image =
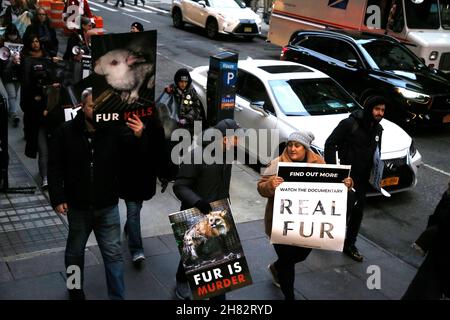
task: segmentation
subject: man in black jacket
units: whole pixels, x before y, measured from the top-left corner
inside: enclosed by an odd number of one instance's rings
[[[215,129],[219,131],[221,135],[221,140],[212,142],[211,143],[218,143],[214,149],[219,150],[217,155],[212,155],[217,161],[211,164],[206,164],[203,158],[201,164],[195,163],[195,159],[196,149],[192,150],[189,155],[190,159],[190,163],[182,163],[173,187],[174,193],[181,202],[181,210],[185,210],[194,207],[198,208],[203,214],[209,214],[212,210],[210,203],[222,199],[229,198],[229,192],[232,164],[232,158],[226,155],[235,153],[235,149],[238,142],[235,130],[240,129],[240,127],[233,119],[225,119],[216,124],[214,128],[206,129],[211,131]],[[180,261],[176,276],[177,286],[175,292],[176,296],[180,299],[187,300],[191,299],[191,293],[185,273],[182,261]],[[225,295],[215,296],[216,299],[225,299]],[[202,154],[204,149],[198,145],[197,148],[201,148]],[[202,147],[210,143],[207,141]],[[204,136],[208,135],[205,132]]]
[[[120,240],[120,220],[118,208],[118,181],[120,146],[127,143],[141,144],[140,138],[143,131],[143,125],[137,116],[128,120],[127,125],[133,132],[126,128],[113,128],[95,129],[93,125],[93,110],[92,91],[89,87],[82,94],[82,109],[77,115],[75,119],[64,124],[53,138],[50,153],[48,176],[49,180],[49,192],[51,203],[57,213],[68,216],[69,230],[65,254],[65,263],[68,277],[72,278],[71,270],[75,267],[80,271],[79,285],[68,285],[70,299],[84,299],[84,293],[82,288],[85,246],[91,232],[94,231],[104,261],[109,299],[124,299],[123,264]]]
[[[385,110],[385,100],[379,97],[374,97],[366,101],[364,110],[356,110],[346,119],[342,120],[327,139],[325,145],[325,159],[326,163],[331,164],[339,163],[343,165],[351,165],[351,176],[354,182],[355,194],[349,193],[349,201],[354,202],[354,206],[350,205],[351,209],[348,220],[346,238],[343,252],[356,261],[363,262],[363,257],[355,246],[356,240],[362,220],[366,194],[370,185],[369,180],[374,160],[375,153],[380,154],[381,146],[381,138],[383,129],[379,122],[383,119]]]
[[[124,231],[128,239],[128,245],[132,258],[133,263],[137,268],[145,258],[141,234],[140,213],[143,205],[143,201],[149,200],[156,194],[156,177],[161,181],[161,192],[164,192],[168,184],[169,170],[168,166],[169,160],[164,132],[157,115],[153,114],[151,118],[148,118],[145,122],[145,128],[143,133],[147,143],[144,151],[132,145],[128,146],[121,155],[121,169],[119,174],[120,190],[119,197],[125,200],[127,211],[127,219],[125,224]]]

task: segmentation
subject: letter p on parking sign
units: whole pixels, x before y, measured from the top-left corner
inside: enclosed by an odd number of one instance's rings
[[[237,78],[237,65],[236,63],[228,62],[221,62],[220,65],[220,69],[224,70],[223,71],[223,83],[227,86],[234,86],[236,82]]]

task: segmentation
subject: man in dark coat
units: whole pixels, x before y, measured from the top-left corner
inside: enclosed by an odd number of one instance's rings
[[[448,235],[448,230],[450,230],[450,182],[448,188],[444,193],[433,214],[429,218],[427,228],[415,242],[415,246],[419,248],[426,256],[416,275],[402,298],[404,300],[437,300],[443,297],[450,297],[450,239]]]
[[[181,164],[180,168],[173,187],[174,193],[181,202],[181,210],[185,210],[194,207],[198,208],[203,214],[207,214],[212,211],[210,203],[222,199],[229,198],[229,190],[231,175],[232,164],[227,161],[227,154],[234,152],[238,142],[235,130],[240,129],[239,125],[233,119],[225,119],[216,124],[214,128],[206,129],[211,130],[215,129],[221,132],[221,141],[205,142],[203,146],[196,146],[203,149],[208,144],[213,143],[218,143],[219,154],[214,156],[216,160],[221,159],[211,164],[206,164],[204,158],[200,164],[195,163],[195,159],[196,149],[192,150],[189,154],[190,162]],[[185,273],[182,261],[180,261],[176,276],[177,286],[175,292],[176,296],[180,299],[187,300],[191,299],[191,293]],[[214,298],[223,300],[226,295],[221,295]],[[231,130],[235,134],[230,134]]]
[[[346,238],[343,252],[356,261],[363,262],[363,257],[355,246],[356,240],[362,220],[366,194],[370,185],[369,180],[374,160],[375,153],[380,154],[381,148],[381,139],[383,129],[379,122],[384,118],[385,106],[385,101],[379,97],[375,97],[370,99],[366,102],[363,110],[356,110],[347,118],[341,121],[328,138],[325,144],[325,161],[329,164],[334,164],[339,163],[343,165],[352,165],[350,175],[354,182],[355,193],[349,193],[349,199],[354,205],[350,205],[351,209],[348,220]]]
[[[82,288],[85,246],[90,234],[94,231],[104,261],[109,299],[124,299],[123,263],[120,239],[120,218],[118,208],[118,173],[120,169],[119,160],[123,144],[143,144],[141,138],[143,130],[143,124],[136,115],[126,123],[131,130],[127,128],[106,128],[96,129],[93,125],[93,112],[92,89],[88,88],[82,94],[82,109],[78,113],[74,120],[67,122],[61,127],[53,138],[51,143],[48,174],[49,182],[49,193],[52,206],[58,214],[67,215],[69,226],[69,231],[65,254],[65,264],[68,275],[68,279],[72,277],[71,270],[76,266],[80,273],[80,283],[76,286],[68,286],[70,299],[85,299],[84,293]]]
[[[128,238],[128,244],[134,265],[138,267],[145,258],[141,235],[140,212],[144,201],[149,200],[156,194],[156,177],[161,181],[161,192],[164,192],[168,182],[168,166],[169,160],[164,132],[164,130],[157,117],[154,113],[145,123],[145,128],[143,134],[146,139],[146,146],[143,152],[134,146],[128,146],[121,155],[121,169],[119,174],[120,198],[124,199],[127,209],[127,219],[125,224],[124,231]]]

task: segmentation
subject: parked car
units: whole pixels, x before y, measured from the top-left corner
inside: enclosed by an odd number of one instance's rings
[[[338,83],[322,72],[306,66],[291,62],[272,60],[257,60],[247,59],[238,62],[237,94],[234,115],[235,119],[245,128],[264,129],[278,129],[280,145],[269,147],[273,149],[283,150],[286,140],[290,133],[299,129],[311,131],[316,136],[312,146],[315,152],[323,155],[325,141],[340,121],[348,117],[351,112],[361,107],[356,100],[343,89]],[[384,189],[391,192],[397,192],[414,187],[417,181],[417,169],[422,163],[421,155],[414,145],[412,138],[399,126],[383,118],[381,124],[384,128],[381,151],[381,157],[385,162],[383,181]],[[208,66],[200,66],[191,71],[194,86],[202,100],[203,105],[206,106],[206,94]],[[257,144],[247,144],[242,138],[239,148],[245,148],[251,158],[256,159],[266,165],[272,158],[260,153]]]
[[[382,96],[387,100],[386,117],[400,125],[417,124],[437,124],[450,123],[450,75],[428,67],[405,46],[392,37],[357,31],[299,31],[291,37],[289,44],[282,49],[281,59],[301,63],[315,68],[325,73],[337,81],[363,105],[366,100],[373,96]]]
[[[174,26],[178,28],[183,27],[184,23],[188,23],[205,28],[207,36],[212,39],[216,38],[219,33],[224,34],[230,34],[238,36],[244,36],[247,40],[251,40],[257,35],[261,33],[261,18],[254,12],[250,8],[246,8],[245,3],[232,0],[173,0],[171,11]]]

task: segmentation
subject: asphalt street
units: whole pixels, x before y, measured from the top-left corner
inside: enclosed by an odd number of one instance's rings
[[[361,232],[365,236],[416,267],[423,260],[418,257],[410,246],[426,225],[428,217],[432,213],[448,183],[450,179],[450,127],[444,128],[414,130],[411,134],[423,158],[424,164],[419,170],[417,186],[412,190],[394,195],[390,198],[376,197],[368,199]],[[279,59],[280,48],[257,38],[250,42],[237,38],[222,35],[218,40],[209,40],[202,29],[188,25],[182,30],[173,27],[171,17],[156,7],[159,1],[147,1],[148,5],[144,8],[140,5],[136,8],[131,1],[126,1],[126,8],[114,7],[115,2],[110,1],[107,5],[101,1],[90,1],[91,7],[96,15],[104,17],[106,33],[128,32],[132,22],[137,21],[141,22],[146,30],[158,30],[157,65],[157,77],[156,96],[160,93],[163,87],[172,81],[173,75],[177,69],[183,67],[192,68],[203,65],[209,64],[209,56],[224,50],[232,50],[238,52],[240,60],[249,57],[256,59]],[[384,136],[384,140],[397,138]]]

